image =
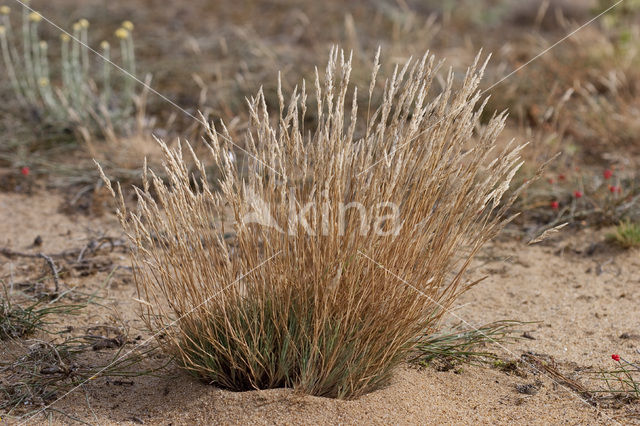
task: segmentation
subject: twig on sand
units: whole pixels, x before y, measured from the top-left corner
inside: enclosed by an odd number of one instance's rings
[[[91,240],[81,249],[76,248],[67,250],[57,253],[52,253],[47,255],[52,259],[59,258],[77,257],[76,262],[80,262],[87,254],[92,253],[103,247],[104,245],[108,245],[111,251],[118,247],[124,247],[129,246],[125,241],[108,237],[103,237],[96,240]],[[32,253],[16,251],[6,247],[0,247],[0,255],[10,258],[16,257],[33,258],[41,257],[39,253]]]
[[[15,251],[5,247],[1,247],[3,248],[0,248],[0,254],[4,255],[4,256],[9,258],[18,257],[36,258],[40,257],[39,254],[35,253],[27,253]]]
[[[6,257],[11,258],[15,257],[36,258],[40,258],[44,259],[46,263],[52,271],[55,288],[55,294],[59,294],[60,284],[60,279],[58,273],[59,271],[56,266],[51,256],[49,256],[41,252],[39,253],[27,253],[15,251],[5,247],[0,249],[0,253]]]
[[[44,259],[50,268],[53,274],[53,278],[55,286],[55,291],[54,289],[55,294],[59,294],[60,283],[58,273],[58,271],[52,258],[48,256],[43,253],[38,253],[38,255],[37,256]]]
[[[63,261],[68,261],[75,268],[85,267],[85,259],[90,255],[95,253],[104,246],[108,246],[109,250],[112,251],[119,247],[126,247],[129,245],[124,241],[107,237],[103,237],[96,239],[92,239],[85,245],[81,248],[68,249],[57,253],[52,253],[46,254],[42,252],[36,253],[24,252],[13,250],[7,247],[0,247],[0,255],[10,258],[20,257],[23,258],[40,258],[45,260],[52,272],[55,285],[55,294],[59,293],[61,283],[59,273],[61,269],[57,269],[54,259],[59,259]]]
[[[583,384],[576,380],[570,378],[560,372],[556,365],[555,360],[551,357],[547,357],[547,359],[543,356],[529,352],[522,354],[522,360],[529,364],[537,370],[546,373],[553,380],[564,385],[585,399],[585,401],[594,406],[598,406],[598,401],[594,396]]]

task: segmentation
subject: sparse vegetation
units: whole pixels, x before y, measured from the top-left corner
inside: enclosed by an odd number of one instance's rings
[[[612,401],[616,401],[629,404],[640,400],[640,368],[637,363],[629,361],[617,354],[612,354],[611,357],[618,366],[614,369],[602,369],[588,372],[595,378],[596,382],[604,383],[604,387],[600,386],[596,389],[589,391],[603,400]]]
[[[601,377],[606,383],[609,392],[616,396],[621,396],[628,399],[635,400],[640,400],[640,367],[636,364],[627,360],[616,354],[612,354],[612,359],[620,365],[616,370],[601,371]]]
[[[135,348],[135,342],[129,342],[127,335],[120,330],[114,337],[90,334],[67,338],[59,341],[35,339],[28,342],[13,341],[11,351],[5,351],[3,358],[0,362],[0,373],[4,379],[0,383],[0,409],[12,416],[32,416],[35,411],[42,410],[46,411],[48,405],[62,394],[87,381],[103,378],[129,378],[155,374],[167,366],[167,360],[151,364],[147,361],[154,358],[157,353],[157,346],[151,345]]]

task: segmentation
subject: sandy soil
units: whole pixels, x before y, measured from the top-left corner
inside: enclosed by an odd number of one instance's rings
[[[340,401],[301,395],[291,390],[276,390],[236,393],[220,390],[197,381],[175,368],[170,368],[159,377],[144,376],[121,382],[104,379],[92,381],[61,399],[55,407],[73,417],[94,424],[123,424],[144,422],[148,424],[305,424],[310,423],[343,424],[468,424],[475,423],[506,424],[594,424],[627,423],[634,420],[619,417],[639,409],[636,405],[605,409],[594,408],[558,379],[522,362],[516,371],[470,366],[444,371],[429,367],[420,369],[407,366],[399,370],[390,386],[354,401]],[[632,359],[638,359],[640,319],[636,312],[640,302],[640,260],[637,252],[621,252],[604,243],[604,231],[587,230],[575,233],[565,232],[553,240],[534,246],[513,242],[495,242],[485,249],[475,262],[474,273],[488,275],[487,279],[464,296],[447,321],[477,325],[500,319],[514,319],[539,322],[526,326],[531,337],[492,350],[506,360],[517,360],[528,350],[556,362],[559,371],[569,377],[585,380],[579,373],[585,367],[611,367],[610,353],[620,353]],[[89,237],[104,234],[117,237],[120,230],[111,214],[91,215],[63,213],[70,197],[46,194],[26,195],[0,193],[0,246],[15,250],[51,253],[83,246]],[[81,316],[62,320],[61,326],[70,321],[77,327],[112,323],[115,318],[129,327],[132,334],[144,332],[135,312],[135,288],[128,270],[126,255],[115,251],[107,255],[112,263],[123,267],[111,276],[106,270],[83,276],[77,272],[63,275],[64,286],[86,294],[98,291],[103,307],[89,306]],[[42,274],[42,260],[1,258],[0,271],[3,281]],[[518,392],[517,385],[532,385],[537,389],[533,395]],[[50,419],[56,423],[74,422],[69,416],[53,415]],[[42,246],[34,249],[31,244],[38,235],[42,238]],[[42,423],[44,416],[32,418],[30,424]]]

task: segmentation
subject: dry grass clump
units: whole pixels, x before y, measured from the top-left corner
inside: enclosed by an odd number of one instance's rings
[[[210,127],[210,151],[218,177],[212,185],[207,178],[207,168],[187,146],[198,175],[192,175],[181,150],[164,147],[166,183],[145,166],[143,187],[136,190],[139,201],[136,211],[128,211],[120,194],[119,218],[135,249],[131,252],[144,319],[168,351],[176,355],[183,367],[210,383],[234,390],[288,386],[319,396],[354,398],[386,384],[395,368],[414,350],[421,337],[437,330],[439,320],[456,298],[474,284],[462,277],[473,255],[505,225],[504,213],[512,201],[501,199],[519,165],[520,147],[494,152],[495,139],[504,126],[505,114],[497,114],[484,126],[479,122],[483,107],[477,90],[484,68],[477,57],[457,91],[450,71],[443,90],[434,97],[432,84],[440,65],[428,54],[397,69],[384,83],[383,103],[378,108],[368,105],[365,125],[358,123],[357,89],[348,87],[352,60],[336,49],[332,51],[324,79],[316,73],[314,102],[308,103],[306,84],[294,90],[288,103],[279,89],[280,115],[271,117],[262,91],[249,100],[250,118],[244,152],[234,151],[224,125],[221,135]],[[311,104],[316,111],[319,125],[305,129],[305,116]],[[378,84],[376,76],[379,65],[376,58],[369,93],[370,99]]]

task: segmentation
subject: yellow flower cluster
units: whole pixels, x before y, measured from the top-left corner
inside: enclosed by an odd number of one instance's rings
[[[40,13],[33,11],[35,12],[31,12],[28,16],[28,19],[33,22],[36,23],[40,22],[42,20],[42,16]]]
[[[10,13],[10,8],[8,6],[4,5],[2,6],[0,6],[0,14],[5,15],[11,14]]]
[[[127,39],[130,35],[134,28],[134,24],[130,21],[127,20],[122,22],[121,27],[116,30],[115,33],[116,37],[120,39]]]
[[[129,37],[129,32],[127,29],[123,28],[118,28],[115,32],[115,36],[120,39],[125,39]]]

